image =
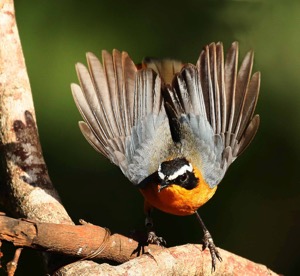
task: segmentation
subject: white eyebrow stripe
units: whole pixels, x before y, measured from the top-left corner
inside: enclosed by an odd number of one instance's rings
[[[188,171],[191,172],[193,171],[193,168],[191,164],[187,165],[182,166],[178,171],[177,171],[173,174],[168,177],[168,180],[173,180],[177,178],[178,176],[182,175]]]
[[[160,179],[164,180],[165,179],[165,175],[160,171],[158,171],[158,175],[160,178]]]

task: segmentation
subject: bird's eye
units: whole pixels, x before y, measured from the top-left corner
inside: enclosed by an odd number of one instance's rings
[[[188,175],[185,173],[181,175],[178,177],[179,182],[182,183],[186,182],[188,178]]]

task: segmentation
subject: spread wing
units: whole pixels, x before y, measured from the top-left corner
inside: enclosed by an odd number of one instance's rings
[[[131,182],[138,184],[145,178],[157,170],[160,163],[170,157],[182,154],[192,158],[198,162],[198,166],[202,168],[203,175],[207,183],[212,187],[219,183],[228,167],[243,151],[253,139],[259,124],[259,116],[253,116],[258,96],[260,81],[260,74],[256,73],[251,77],[253,58],[253,52],[248,52],[239,70],[237,70],[238,56],[238,43],[233,43],[227,54],[225,62],[223,56],[223,47],[221,43],[212,43],[203,50],[196,65],[186,64],[179,73],[182,64],[176,61],[150,62],[144,65],[143,69],[138,70],[126,52],[113,51],[112,55],[105,51],[102,52],[102,63],[91,53],[87,53],[88,69],[83,64],[77,64],[76,69],[81,86],[72,83],[72,90],[75,101],[84,121],[79,123],[82,133],[93,147],[114,163],[118,165]],[[170,75],[174,74],[172,85]],[[160,74],[165,81],[161,81]]]
[[[259,126],[259,115],[253,116],[258,97],[260,84],[260,72],[251,75],[253,62],[253,52],[247,53],[238,71],[238,43],[234,42],[228,51],[224,62],[222,43],[213,43],[206,47],[201,53],[196,65],[188,64],[184,66],[180,73],[174,77],[172,85],[166,85],[164,90],[165,106],[169,119],[172,136],[174,141],[185,141],[190,146],[196,144],[201,157],[197,161],[202,170],[204,178],[212,188],[220,182],[229,166],[245,149],[253,139]],[[189,129],[193,135],[189,135]]]
[[[157,169],[159,164],[160,148],[164,148],[164,144],[158,144],[162,134],[167,141],[171,140],[167,117],[162,102],[160,77],[151,69],[138,70],[126,52],[119,52],[114,49],[112,55],[105,51],[102,52],[102,64],[92,52],[87,54],[88,69],[80,63],[76,65],[80,86],[73,83],[71,87],[74,99],[84,121],[79,123],[81,131],[90,144],[99,152],[121,168],[123,172],[135,185]],[[151,157],[145,158],[150,155],[151,150]],[[152,152],[154,147],[156,151]]]

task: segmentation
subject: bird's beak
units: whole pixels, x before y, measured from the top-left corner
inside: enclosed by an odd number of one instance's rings
[[[161,183],[159,188],[158,191],[159,192],[170,185],[171,184],[167,181],[169,180],[163,180]]]

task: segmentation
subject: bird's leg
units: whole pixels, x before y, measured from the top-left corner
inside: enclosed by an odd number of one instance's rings
[[[148,209],[146,213],[145,225],[147,230],[147,236],[148,234],[147,241],[148,243],[152,244],[161,245],[159,246],[164,246],[166,245],[166,241],[161,237],[158,237],[155,232],[154,230],[153,221],[151,214],[152,213],[152,209]]]
[[[212,271],[215,271],[216,265],[216,259],[218,259],[221,263],[222,259],[221,256],[216,247],[213,241],[212,237],[210,233],[206,227],[200,216],[197,211],[195,213],[200,224],[202,228],[204,234],[203,239],[203,249],[208,248],[209,248],[212,260]]]

